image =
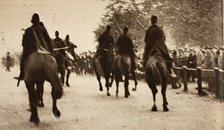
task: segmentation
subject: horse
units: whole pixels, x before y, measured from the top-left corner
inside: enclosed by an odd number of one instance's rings
[[[131,60],[130,56],[126,55],[117,54],[116,58],[115,56],[114,67],[114,73],[116,85],[116,95],[118,98],[119,89],[118,91],[120,79],[122,79],[122,76],[125,76],[124,85],[125,91],[124,96],[125,94],[125,98],[129,98],[127,97],[130,96],[129,87],[128,88],[129,84],[129,77],[131,70]],[[137,82],[136,80],[135,82],[135,88],[133,88],[133,92],[134,91],[136,90]]]
[[[26,87],[28,91],[30,110],[31,111],[30,122],[31,122],[35,124],[39,124],[40,120],[39,119],[37,107],[38,103],[40,99],[39,99],[43,93],[43,85],[45,81],[47,81],[51,83],[52,89],[51,95],[53,100],[53,108],[52,106],[53,113],[55,117],[60,117],[61,114],[57,107],[57,99],[61,98],[63,94],[63,90],[62,85],[58,76],[58,72],[56,60],[55,61],[54,57],[49,54],[39,53],[35,52],[30,55],[25,61],[24,66],[24,80]],[[36,90],[35,88],[36,85]]]
[[[111,52],[110,53],[108,49],[102,49],[100,54],[99,55],[94,57],[93,63],[93,67],[98,81],[99,83],[99,90],[102,91],[103,91],[102,83],[101,82],[101,78],[99,77],[104,76],[105,80],[105,85],[107,89],[107,96],[110,96],[109,90],[109,87],[113,86],[112,85],[113,79],[113,75],[112,71],[113,67],[113,58]],[[112,79],[111,80],[111,81],[108,80]],[[111,75],[112,72],[112,77]]]
[[[169,111],[168,107],[167,106],[168,104],[166,96],[167,83],[168,79],[169,73],[167,66],[167,62],[166,61],[161,55],[157,49],[155,47],[155,49],[150,56],[148,56],[145,68],[145,79],[152,92],[153,96],[154,105],[153,106],[151,110],[152,111],[157,111],[156,100],[156,95],[158,91],[156,86],[159,85],[161,85],[161,91],[163,98],[163,110],[165,111]]]
[[[55,53],[56,60],[58,64],[58,70],[60,74],[60,78],[63,86],[65,82],[66,84],[66,86],[70,87],[69,80],[70,75],[72,70],[71,69],[73,66],[73,60],[69,57],[71,57],[70,54],[70,52],[66,53],[68,52],[65,52],[65,56],[62,52],[59,51]],[[66,75],[66,80],[65,78]],[[67,74],[66,72],[67,70]]]

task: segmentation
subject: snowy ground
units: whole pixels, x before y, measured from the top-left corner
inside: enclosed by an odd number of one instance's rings
[[[138,90],[135,92],[131,91],[131,95],[129,99],[124,98],[123,88],[123,84],[120,84],[120,89],[119,98],[116,98],[115,93],[115,83],[111,90],[111,96],[107,97],[105,92],[98,92],[98,84],[96,78],[92,76],[86,76],[78,77],[72,74],[70,83],[72,87],[64,87],[64,96],[58,102],[58,107],[62,114],[60,118],[56,119],[53,115],[51,109],[52,103],[50,94],[51,88],[49,84],[45,82],[45,91],[44,96],[45,108],[39,108],[39,116],[41,121],[39,127],[29,122],[30,113],[28,110],[28,102],[27,91],[22,81],[19,88],[16,87],[16,80],[13,79],[13,76],[18,75],[18,68],[12,69],[12,72],[6,72],[1,67],[0,71],[1,75],[0,80],[1,87],[0,94],[0,129],[7,129],[14,130],[19,129],[23,130],[38,129],[46,129],[51,130],[63,129],[72,130],[77,129],[90,130],[125,129],[130,130],[134,129],[139,130],[175,130],[173,129],[182,130],[219,130],[224,129],[224,103],[211,97],[201,97],[197,96],[196,84],[190,84],[188,93],[183,92],[183,88],[175,90],[168,86],[167,95],[170,112],[162,112],[162,102],[161,93],[157,93],[157,102],[158,112],[151,112],[150,110],[153,104],[151,92],[146,83],[139,81]],[[131,88],[135,85],[131,80],[130,86]]]

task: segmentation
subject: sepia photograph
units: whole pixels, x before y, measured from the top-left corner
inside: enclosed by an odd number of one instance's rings
[[[0,130],[109,130],[224,130],[224,45],[223,36],[224,32],[223,15],[223,0],[37,0],[0,0],[0,58],[1,62],[0,73]]]

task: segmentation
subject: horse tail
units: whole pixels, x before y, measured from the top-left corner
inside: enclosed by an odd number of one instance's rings
[[[62,85],[58,76],[58,73],[57,64],[55,60],[55,64],[50,63],[50,64],[44,66],[44,71],[45,71],[50,83],[51,83],[52,87],[55,89],[54,96],[58,99],[60,99],[63,95],[63,90]]]
[[[124,74],[124,75],[129,72],[130,72],[130,67],[131,69],[130,64],[131,64],[130,57],[126,56],[117,55],[115,59],[115,63],[114,61],[115,65],[116,72],[117,71],[119,71],[121,75]]]
[[[131,65],[131,61],[129,56],[124,56],[120,58],[122,59],[121,60],[120,63],[121,61],[120,65],[122,66],[120,66],[123,72],[123,74],[129,73],[131,68],[130,65]]]
[[[162,79],[160,69],[158,68],[158,64],[156,59],[152,57],[151,57],[147,63],[146,68],[146,76],[147,78],[151,77],[150,78],[156,85],[160,85],[162,83]]]

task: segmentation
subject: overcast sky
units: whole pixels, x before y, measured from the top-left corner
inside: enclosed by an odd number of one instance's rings
[[[72,42],[78,45],[77,52],[81,52],[89,50],[95,50],[94,35],[93,31],[97,28],[98,23],[100,23],[101,16],[105,13],[105,7],[107,4],[107,2],[100,0],[0,0],[0,32],[1,34],[0,52],[5,54],[6,51],[22,51],[21,43],[23,31],[21,31],[22,28],[26,28],[32,25],[30,21],[33,13],[39,13],[40,19],[45,25],[51,37],[54,38],[54,34],[55,30],[58,30],[63,40],[68,33]],[[5,41],[2,41],[2,36],[4,37]]]

